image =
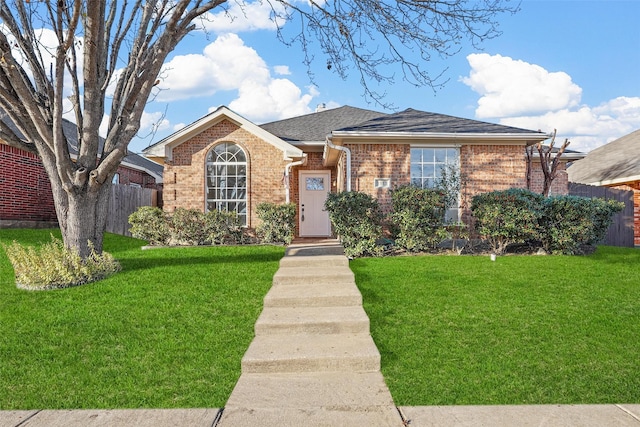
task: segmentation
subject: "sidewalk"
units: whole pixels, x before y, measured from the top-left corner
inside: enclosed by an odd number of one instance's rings
[[[500,406],[447,406],[401,407],[401,411],[407,418],[410,427],[532,427],[536,426],[555,427],[640,427],[640,404],[624,405],[611,405],[544,405]],[[219,409],[171,409],[93,410],[0,411],[0,427],[186,427],[215,427],[220,417]],[[377,427],[377,423],[365,424],[347,422],[331,424],[320,424],[326,426],[358,426]],[[291,426],[303,427],[303,425],[285,422],[282,427]],[[264,425],[259,423],[255,427]]]
[[[362,298],[339,244],[332,240],[297,242],[289,247],[264,302],[264,309],[255,326],[256,335],[242,361],[242,374],[224,409],[211,408],[197,409],[51,410],[0,411],[0,427],[165,427],[174,426],[231,427],[254,426],[261,427],[366,426],[379,427],[408,425],[414,427],[530,426],[571,427],[640,427],[640,404],[574,405],[454,406],[395,407],[380,371],[380,355],[369,333],[369,319],[362,307]]]

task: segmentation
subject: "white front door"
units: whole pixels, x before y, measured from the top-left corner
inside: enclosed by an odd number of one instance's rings
[[[324,204],[331,187],[331,175],[330,171],[299,171],[299,188],[300,194],[299,213],[300,237],[327,237],[331,235],[331,230],[329,216],[328,212],[324,210]]]

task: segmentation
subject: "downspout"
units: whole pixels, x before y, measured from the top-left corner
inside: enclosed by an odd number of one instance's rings
[[[296,166],[303,165],[306,163],[307,159],[307,154],[303,152],[303,157],[301,160],[294,162],[288,163],[285,167],[284,175],[285,175],[284,179],[286,180],[285,185],[285,195],[286,203],[290,203],[290,194],[289,177],[289,173],[292,167]]]
[[[351,151],[347,147],[334,145],[331,141],[331,136],[327,134],[326,141],[327,146],[333,149],[344,152],[346,155],[346,191],[349,192],[351,191]]]

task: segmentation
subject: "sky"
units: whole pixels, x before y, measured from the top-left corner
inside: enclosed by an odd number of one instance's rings
[[[238,12],[233,22],[223,16],[216,17],[205,33],[200,31],[189,34],[169,57],[156,94],[145,110],[141,131],[130,145],[130,151],[138,152],[223,105],[257,124],[312,113],[320,103],[329,108],[347,105],[391,113],[409,108],[547,132],[557,131],[557,145],[567,138],[571,141],[570,149],[586,152],[640,128],[640,29],[637,24],[640,13],[640,0],[522,0],[519,13],[498,16],[502,36],[482,43],[481,51],[466,43],[458,54],[445,60],[435,59],[424,65],[434,76],[443,71],[443,87],[434,91],[431,87],[415,87],[401,80],[373,88],[387,93],[384,101],[395,108],[386,110],[366,98],[358,76],[353,73],[343,81],[319,59],[311,67],[315,79],[312,85],[299,48],[282,45],[277,40],[273,25],[258,2],[250,6],[246,17]]]

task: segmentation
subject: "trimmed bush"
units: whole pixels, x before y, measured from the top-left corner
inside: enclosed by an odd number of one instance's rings
[[[574,196],[552,196],[543,201],[543,214],[540,220],[541,227],[540,238],[543,247],[548,253],[563,254],[579,254],[582,245],[592,245],[600,242],[605,236],[613,216],[625,207],[621,202],[596,198],[592,199]]]
[[[214,245],[221,244],[241,244],[245,242],[245,233],[240,219],[235,212],[225,212],[214,210],[216,211],[210,211],[205,214],[203,219],[205,227],[206,241]]]
[[[263,202],[256,207],[258,217],[261,221],[256,230],[257,236],[262,242],[269,243],[273,243],[290,244],[294,238],[295,232],[295,223],[296,205],[291,203],[278,205],[273,203]]]
[[[147,206],[144,206],[139,208],[129,216],[128,220],[131,225],[130,231],[133,237],[148,241],[150,245],[166,245],[169,241],[171,237],[171,232],[166,214],[160,208]]]
[[[404,186],[396,189],[391,192],[393,211],[391,215],[391,220],[397,233],[396,244],[410,252],[419,252],[433,248],[446,237],[448,233],[443,226],[446,203],[446,197],[443,191],[429,188],[423,189],[413,186]]]
[[[206,243],[209,235],[205,222],[204,212],[194,209],[177,208],[170,216],[169,226],[171,231],[172,240],[179,244],[194,245],[202,245]]]
[[[543,196],[525,189],[514,188],[508,190],[491,192],[473,196],[471,210],[476,220],[475,228],[479,235],[490,244],[493,252],[497,254],[503,254],[508,245],[537,239],[539,234],[539,221],[542,215],[542,208]]]
[[[109,276],[120,270],[120,264],[108,253],[97,254],[91,246],[90,256],[83,260],[77,251],[66,248],[61,240],[51,236],[52,241],[44,244],[39,248],[28,246],[23,246],[14,241],[11,245],[4,247],[7,256],[14,268],[17,287],[29,290],[42,290],[66,288],[80,285],[100,280]]]
[[[384,248],[376,243],[382,235],[382,214],[377,200],[365,193],[352,191],[350,192],[330,193],[325,202],[325,209],[329,212],[329,216],[335,231],[344,247],[346,256],[350,257],[373,256],[380,256]]]

